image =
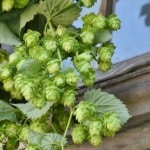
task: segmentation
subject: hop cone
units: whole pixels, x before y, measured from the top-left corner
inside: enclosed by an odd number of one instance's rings
[[[12,53],[9,57],[9,64],[11,64],[15,65],[21,60],[22,56],[20,53],[16,52]]]
[[[18,142],[16,138],[9,138],[7,142],[3,147],[5,150],[10,150],[18,148],[19,144],[19,140]]]
[[[118,116],[119,115],[115,115],[117,114],[113,112],[109,112],[105,114],[104,117],[103,123],[104,127],[104,134],[103,132],[104,135],[109,137],[113,137],[118,130],[119,132],[119,130],[121,127],[121,121]]]
[[[14,0],[15,4],[14,2],[14,8],[23,8],[27,5],[30,0]]]
[[[83,5],[84,6],[88,8],[93,6],[96,1],[97,0],[80,0]]]
[[[81,144],[86,140],[88,135],[87,128],[85,126],[81,125],[77,125],[73,130],[71,134],[73,142],[76,144]]]
[[[58,36],[61,36],[65,34],[67,30],[66,28],[60,25],[57,27],[57,28],[56,32]]]
[[[106,63],[108,62],[100,62],[99,65],[99,69],[104,72],[105,72],[111,69],[112,65],[112,63],[110,62]]]
[[[81,101],[76,107],[76,109],[74,113],[74,115],[75,115],[77,120],[78,120],[79,123],[83,122],[89,119],[95,115],[96,110],[96,106],[92,103],[84,101]]]
[[[102,142],[102,137],[99,135],[92,135],[94,136],[90,136],[88,140],[93,146],[99,146]]]
[[[83,23],[84,21],[85,26],[88,25],[92,25],[92,21],[96,16],[93,12],[92,13],[86,14],[86,15],[82,17]]]
[[[54,81],[55,85],[61,87],[65,85],[65,76],[63,74],[59,74],[54,77]]]
[[[28,29],[27,33],[24,34],[23,39],[25,41],[25,45],[28,47],[32,47],[38,44],[40,35],[40,33],[36,31],[31,31],[33,30]]]
[[[121,21],[120,20],[116,15],[117,14],[112,14],[109,16],[107,22],[108,20],[108,25],[110,29],[115,30],[116,30],[120,29],[120,25]]]
[[[12,76],[13,71],[11,66],[10,65],[7,65],[3,66],[3,67],[1,71],[1,77],[2,79],[6,79]]]
[[[4,80],[3,81],[3,86],[6,92],[7,91],[12,91],[14,87],[14,83],[13,79],[9,78]]]
[[[52,74],[57,73],[60,69],[60,61],[57,59],[52,59],[54,60],[50,60],[47,64],[47,68],[49,73]]]
[[[98,135],[97,136],[99,135],[100,136],[102,132],[103,128],[103,125],[101,121],[99,120],[95,120],[97,121],[91,121],[89,127],[89,132],[90,136]]]
[[[14,0],[2,0],[2,11],[11,11],[12,7],[13,9],[14,4]]]
[[[29,137],[29,127],[27,126],[22,126],[19,130],[19,135],[18,133],[19,137],[19,140],[25,142],[27,142]]]

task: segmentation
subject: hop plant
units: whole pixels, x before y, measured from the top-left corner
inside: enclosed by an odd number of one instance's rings
[[[14,0],[14,8],[20,8],[18,9],[23,8],[29,3],[30,0],[20,0],[22,1],[18,0]]]
[[[92,103],[85,101],[81,101],[76,107],[76,109],[74,113],[75,116],[79,123],[81,123],[89,119],[95,115],[96,110],[96,106]]]
[[[87,131],[89,130],[83,125],[81,123],[80,125],[76,125],[76,126],[73,130],[71,134],[73,142],[76,144],[81,144],[87,139],[88,133]]]
[[[107,112],[104,116],[103,124],[104,126],[103,134],[106,136],[111,137],[113,137],[117,131],[119,131],[121,127],[121,120],[120,120],[118,115],[116,113],[112,112]]]
[[[111,14],[108,18],[108,20],[107,20],[109,28],[113,30],[117,30],[120,29],[120,25],[121,23],[120,19],[115,15],[117,14]]]
[[[39,41],[40,33],[36,31],[33,31],[29,29],[28,28],[27,33],[24,34],[23,39],[25,41],[25,45],[30,48],[31,47],[36,46],[37,45]]]
[[[11,11],[14,5],[14,0],[2,0],[2,11]]]

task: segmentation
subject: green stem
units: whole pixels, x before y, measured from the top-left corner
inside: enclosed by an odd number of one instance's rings
[[[62,150],[64,150],[64,146],[63,143],[67,134],[71,121],[73,114],[74,111],[71,107],[70,109],[70,114],[67,124],[63,137],[61,145]]]
[[[63,68],[62,58],[60,52],[59,48],[57,48],[57,54],[61,64],[61,68]]]

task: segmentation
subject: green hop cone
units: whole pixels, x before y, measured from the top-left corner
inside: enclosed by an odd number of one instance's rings
[[[77,92],[74,91],[76,90],[70,90],[72,89],[64,91],[64,93],[62,97],[62,101],[64,105],[64,106],[68,106],[69,107],[73,106],[76,100],[76,96]]]
[[[14,0],[2,0],[2,11],[11,11],[14,5]]]
[[[28,28],[27,33],[24,34],[23,39],[25,41],[25,45],[28,47],[32,47],[38,44],[40,35],[40,33],[36,31],[33,31],[29,29]]]
[[[59,74],[54,77],[54,82],[56,86],[63,87],[65,84],[65,76],[63,74]]]
[[[89,119],[95,115],[96,110],[96,106],[92,103],[85,101],[81,101],[76,107],[74,114],[79,123],[81,123]]]
[[[86,127],[84,125],[80,124],[81,125],[76,125],[76,126],[73,130],[71,134],[73,142],[76,144],[81,144],[86,140],[88,135],[88,131]]]
[[[108,113],[104,114],[104,118],[103,123],[104,127],[103,134],[108,137],[113,137],[117,131],[119,131],[121,127],[121,121],[119,117],[116,113],[112,112],[106,112]]]
[[[60,61],[58,59],[54,59],[49,61],[48,60],[47,67],[48,71],[50,74],[54,74],[58,72],[59,72],[60,68]]]
[[[60,36],[64,35],[67,31],[68,30],[64,27],[60,25],[57,27],[57,28],[56,32],[58,36]]]
[[[13,72],[12,67],[10,65],[6,65],[2,67],[1,73],[1,77],[2,79],[6,79],[11,77]]]
[[[4,80],[3,81],[3,86],[6,92],[7,91],[12,91],[14,87],[14,83],[13,79],[9,78]]]
[[[69,36],[65,36],[61,38],[60,42],[63,50],[68,53],[74,53],[78,51],[79,45],[78,41],[73,37]]]
[[[53,102],[58,102],[60,99],[60,90],[57,86],[53,85],[48,85],[44,90],[45,96],[48,101]]]
[[[92,135],[94,136],[90,136],[88,139],[88,140],[90,143],[91,144],[94,146],[100,146],[98,145],[102,144],[102,137],[99,135]]]
[[[96,15],[96,16],[92,21],[93,27],[97,29],[103,30],[106,26],[106,18],[101,14],[100,14]]]
[[[93,6],[96,1],[97,0],[80,0],[80,1],[83,5],[84,6],[88,8]]]
[[[69,114],[67,113],[62,113],[64,114],[60,115],[61,120],[60,118],[58,122],[60,127],[63,131],[65,131],[69,118]]]
[[[27,53],[28,49],[25,45],[18,45],[20,46],[16,46],[14,50],[15,54],[16,52],[22,54],[24,57]]]
[[[21,60],[22,56],[20,53],[16,52],[12,53],[9,57],[9,64],[11,64],[15,65]]]
[[[91,55],[90,51],[86,51],[80,54],[75,56],[74,58],[76,61],[80,61],[84,60],[88,62],[91,62],[93,60],[93,56]]]
[[[76,86],[78,83],[79,77],[75,74],[73,70],[68,70],[65,74],[65,79],[67,84],[71,86]]]
[[[96,74],[95,70],[91,69],[90,69],[88,73],[82,74],[82,79],[83,83],[87,86],[92,86],[94,83],[96,79]]]
[[[88,14],[86,14],[86,15],[82,17],[83,23],[84,21],[85,27],[87,25],[91,25],[92,27],[92,20],[97,16],[92,12]]]
[[[57,46],[58,46],[57,42],[54,38],[50,37],[46,37],[43,41],[43,46],[45,49],[51,53],[53,53],[57,50]]]
[[[37,145],[30,144],[29,143],[25,149],[26,150],[42,150],[42,148]]]
[[[39,119],[35,120],[31,120],[33,121],[30,123],[30,128],[34,131],[40,133],[44,133],[48,132],[48,131],[47,125],[44,119],[44,122],[42,119],[42,121]]]
[[[5,136],[4,131],[0,131],[0,142],[3,142],[4,141],[6,137]]]
[[[99,65],[99,69],[103,72],[105,72],[111,69],[112,65],[112,63],[110,62],[101,62],[100,60]]]
[[[19,128],[18,125],[14,124],[16,123],[11,122],[10,123],[6,125],[5,130],[5,135],[9,138],[13,138],[17,137],[17,133]]]
[[[112,14],[108,17],[107,24],[108,22],[108,27],[113,30],[117,30],[120,29],[120,25],[121,23],[120,19],[115,15],[117,14]]]
[[[30,0],[14,0],[14,8],[20,8],[18,9],[23,8],[29,3]]]
[[[102,121],[98,120],[94,120],[96,121],[91,121],[89,127],[89,133],[91,137],[95,135],[99,136],[98,135],[100,136],[102,132],[103,128],[103,126]]]
[[[83,30],[80,35],[82,42],[88,45],[92,45],[94,43],[95,35],[95,31],[88,29],[84,30]]]
[[[29,137],[29,127],[27,126],[21,126],[21,128],[20,128],[18,133],[19,137],[19,140],[25,142],[27,142]]]

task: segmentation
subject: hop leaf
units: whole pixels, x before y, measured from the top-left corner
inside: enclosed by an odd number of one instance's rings
[[[88,129],[84,126],[80,124],[81,125],[77,125],[73,130],[71,134],[72,136],[73,142],[76,144],[80,144],[84,142],[87,138],[87,132],[88,134],[87,130]]]
[[[30,0],[21,0],[23,1],[18,0],[14,0],[14,8],[23,8],[27,5]]]
[[[42,150],[42,148],[37,145],[30,144],[26,146],[28,147],[25,148],[25,150]]]

